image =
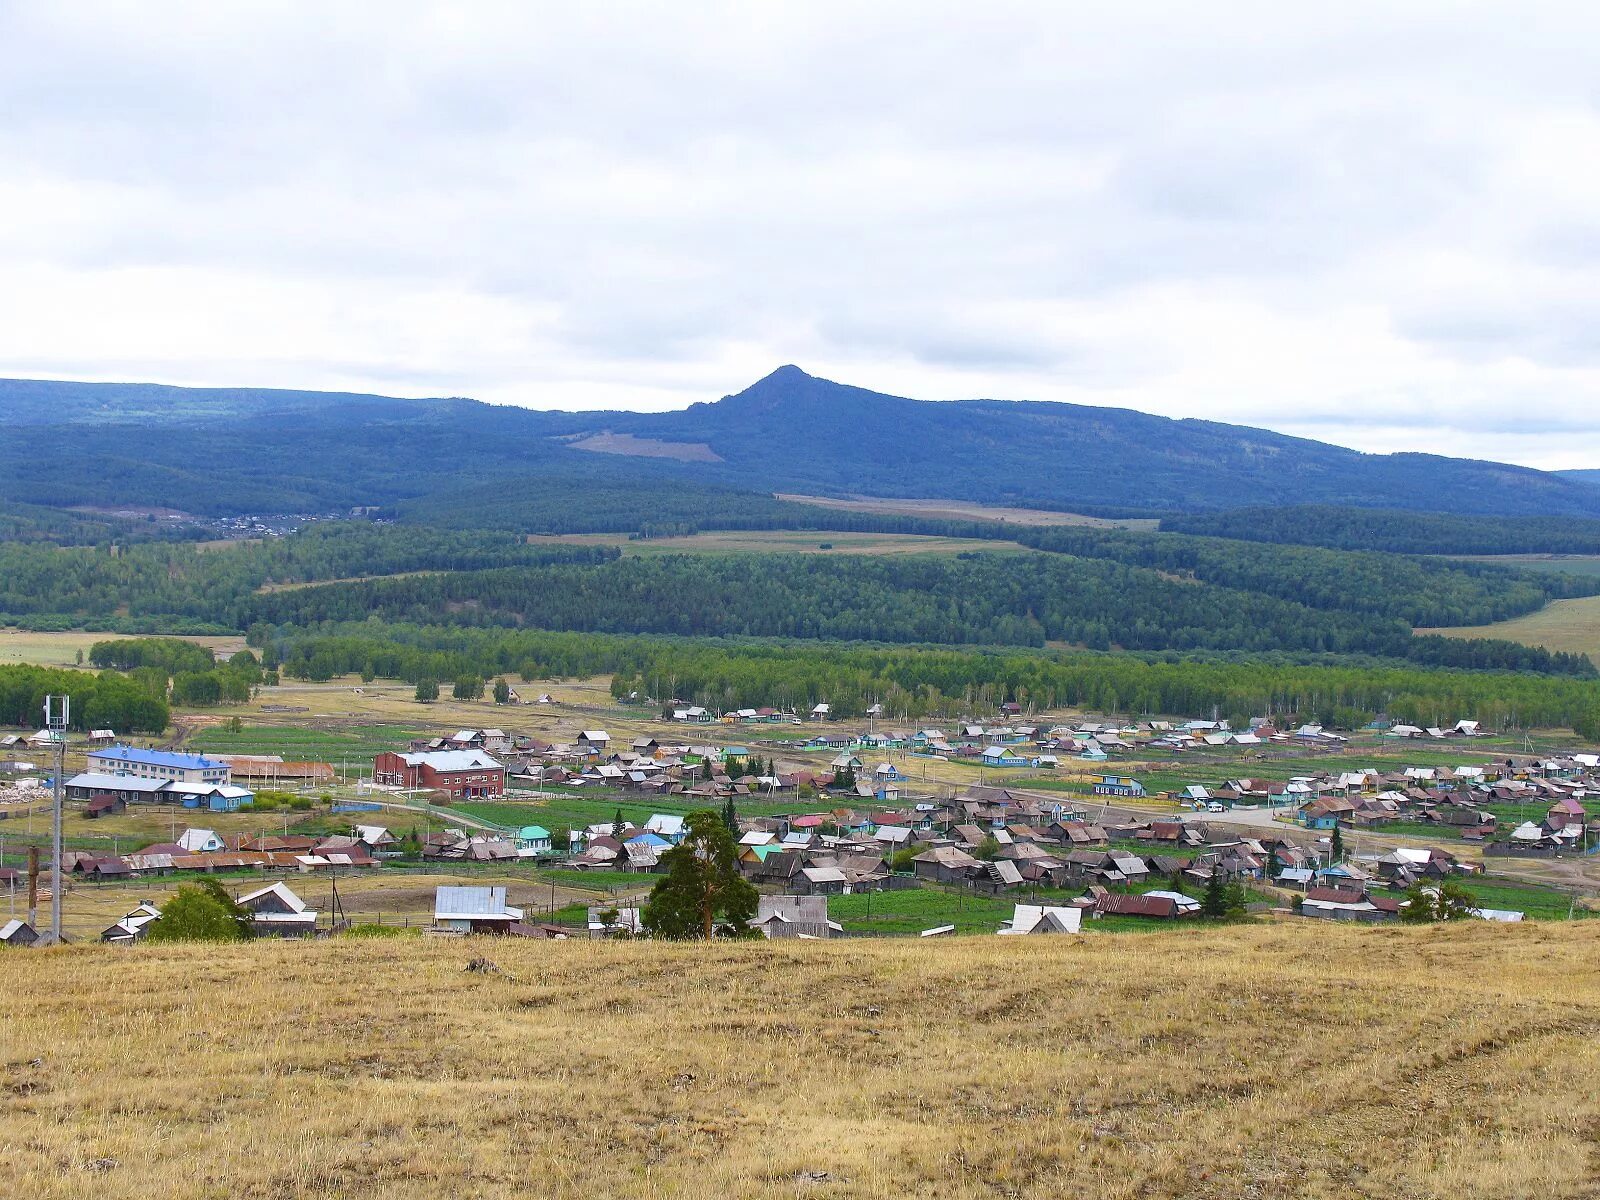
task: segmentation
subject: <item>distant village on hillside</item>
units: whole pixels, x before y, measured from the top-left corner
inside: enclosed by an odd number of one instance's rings
[[[1481,873],[1488,858],[1553,858],[1586,852],[1600,842],[1600,821],[1590,817],[1600,791],[1600,755],[1510,756],[1498,763],[1311,771],[1278,781],[1241,777],[1179,786],[1153,798],[1134,774],[1090,770],[1076,792],[981,783],[934,790],[916,779],[918,761],[1051,771],[1067,762],[1097,764],[1158,749],[1177,754],[1229,746],[1336,749],[1345,736],[1311,724],[1281,731],[1265,720],[1236,731],[1216,720],[1026,724],[1015,705],[1001,706],[1001,723],[913,729],[845,728],[821,703],[803,716],[764,708],[719,714],[688,704],[663,714],[690,736],[614,738],[603,728],[585,729],[563,744],[489,727],[420,738],[375,755],[351,797],[329,805],[349,821],[345,833],[220,836],[205,825],[205,814],[248,812],[260,790],[328,788],[338,781],[334,765],[266,755],[207,755],[123,745],[111,730],[93,730],[84,769],[64,781],[65,797],[90,821],[156,805],[185,817],[173,838],[116,854],[69,849],[61,866],[74,882],[97,884],[191,874],[255,874],[261,882],[235,889],[260,936],[306,936],[338,929],[338,915],[310,910],[293,888],[296,878],[422,863],[468,867],[494,863],[639,876],[642,889],[683,834],[690,808],[718,809],[734,819],[739,869],[763,894],[755,927],[768,936],[830,937],[847,931],[828,916],[828,897],[935,886],[1017,903],[998,933],[1074,932],[1102,917],[1176,922],[1198,913],[1197,893],[1218,880],[1250,890],[1256,908],[1283,907],[1305,919],[1393,920],[1408,889]],[[429,930],[438,934],[495,933],[538,937],[615,936],[639,931],[638,907],[594,908],[583,927],[527,919],[501,886],[440,886]],[[615,819],[560,829],[451,818],[452,806],[551,795],[551,789],[669,806],[644,820]],[[1339,837],[1396,828],[1482,847],[1477,861],[1440,846],[1388,846],[1366,853],[1340,853]],[[38,803],[45,792],[32,764],[9,760],[0,808]],[[1465,743],[1481,736],[1474,722],[1442,728],[1388,727],[1379,736],[1397,742]],[[161,917],[158,905],[144,902],[102,932],[108,942],[134,943]],[[802,725],[790,742],[737,743],[726,731],[755,723]],[[405,808],[415,802],[444,819],[446,828],[419,836],[405,832]],[[14,915],[0,932],[0,943],[27,945],[38,931]],[[49,733],[0,738],[6,750],[49,749]],[[0,888],[33,887],[18,868],[0,867]],[[778,752],[816,762],[806,769],[775,769]],[[1520,920],[1519,911],[1483,907],[1486,920]]]

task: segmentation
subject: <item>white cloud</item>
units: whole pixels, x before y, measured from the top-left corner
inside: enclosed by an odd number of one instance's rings
[[[124,3],[0,6],[0,374],[453,394],[554,407],[672,407],[736,390],[782,362],[899,394],[1071,400],[1263,425],[1371,449],[1429,449],[1550,466],[1600,465],[1600,119],[1591,82],[1600,11],[1579,4],[1281,6],[837,3],[559,6],[396,3]]]

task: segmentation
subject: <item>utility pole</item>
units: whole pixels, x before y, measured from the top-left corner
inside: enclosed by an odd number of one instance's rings
[[[62,818],[66,739],[66,732],[70,717],[70,695],[47,695],[44,707],[46,728],[50,731],[55,751],[55,762],[52,825],[52,852],[51,944],[60,944],[62,939]]]
[[[37,930],[37,901],[39,866],[39,848],[35,843],[29,846],[28,859],[28,924]]]

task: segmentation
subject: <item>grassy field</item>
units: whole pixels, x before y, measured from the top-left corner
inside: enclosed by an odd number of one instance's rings
[[[1,954],[0,1193],[49,1200],[82,1197],[367,1196],[398,1200],[513,1196],[1081,1198],[1321,1200],[1354,1196],[1504,1200],[1595,1195],[1600,1096],[1600,944],[1589,926],[1360,929],[1290,923],[1145,936],[669,946],[643,943],[446,941],[420,938],[207,948],[82,948]],[[464,972],[478,954],[494,960],[496,973]],[[114,977],[87,1003],[83,983]]]
[[[1587,654],[1600,663],[1600,596],[1553,601],[1537,612],[1490,625],[1419,630],[1419,632],[1466,638],[1501,638],[1551,650]]]
[[[726,553],[824,553],[884,555],[923,554],[953,554],[965,552],[1033,553],[1016,542],[905,534],[781,530],[777,531],[712,531],[686,536],[632,540],[625,534],[583,534],[534,536],[528,540],[539,543],[618,546],[626,556],[677,553],[715,554]]]
[[[1463,881],[1463,886],[1474,895],[1480,907],[1522,911],[1530,920],[1565,920],[1570,916],[1577,918],[1596,916],[1595,910],[1575,904],[1572,896],[1554,889],[1522,884],[1499,879],[1470,878]]]
[[[1086,526],[1106,528],[1155,529],[1160,523],[1155,519],[1109,519],[1056,511],[987,505],[975,502],[934,499],[888,499],[859,497],[843,499],[796,494],[779,494],[778,498],[832,509],[924,517],[948,520],[1001,521],[1015,524],[1049,526]]]
[[[1587,577],[1600,577],[1600,556],[1593,555],[1545,554],[1510,554],[1497,555],[1451,556],[1459,560],[1504,565],[1524,569],[1579,575]]]
[[[924,930],[945,925],[955,925],[958,932],[992,934],[1013,914],[1013,900],[929,889],[907,890],[830,896],[828,905],[830,918],[842,924],[847,931],[891,935],[917,934]]]
[[[94,643],[131,635],[96,632],[71,631],[61,632],[38,632],[5,628],[0,630],[0,665],[20,663],[56,667],[78,666],[77,654],[81,651],[85,659]],[[208,646],[216,653],[224,657],[246,647],[243,636],[203,636],[183,635],[183,639]]]
[[[415,725],[365,724],[345,724],[333,729],[275,723],[263,724],[251,722],[235,733],[220,723],[200,727],[187,741],[186,750],[219,754],[278,754],[290,761],[317,761],[338,765],[345,763],[370,765],[371,758],[381,751],[405,746],[412,738],[424,735]]]
[[[494,824],[514,828],[535,823],[553,831],[585,827],[591,824],[610,823],[620,809],[624,819],[641,825],[654,814],[682,815],[700,808],[721,808],[720,802],[690,801],[683,797],[662,797],[645,800],[613,794],[585,795],[564,795],[524,802],[467,802],[452,804],[449,811],[462,813]],[[798,811],[828,811],[827,803],[797,802],[791,793],[786,799],[761,800],[751,797],[739,797],[735,802],[740,815],[750,817],[792,813]]]

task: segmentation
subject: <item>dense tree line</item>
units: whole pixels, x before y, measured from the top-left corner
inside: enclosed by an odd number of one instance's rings
[[[782,642],[750,643],[500,629],[385,624],[375,621],[314,629],[255,627],[249,635],[266,662],[297,678],[324,679],[355,672],[407,681],[474,676],[518,675],[527,680],[612,674],[614,695],[653,704],[675,698],[721,709],[770,705],[802,711],[825,700],[841,718],[855,718],[878,702],[896,719],[981,714],[1008,700],[1039,708],[1075,705],[1110,714],[1219,714],[1240,721],[1259,715],[1351,726],[1384,712],[1396,720],[1425,725],[1475,718],[1494,728],[1572,726],[1600,738],[1600,681],[1514,673],[1429,669],[1353,660],[1294,661],[1283,656],[1147,655],[1036,651],[981,651],[918,647],[834,647]]]
[[[542,477],[427,496],[398,505],[396,513],[403,522],[461,529],[500,529],[532,534],[627,533],[642,537],[682,536],[709,530],[803,530],[894,533],[952,537],[1010,538],[1013,528],[1001,522],[931,518],[891,513],[860,512],[780,499],[772,495],[688,481],[638,480],[621,481]]]
[[[43,705],[46,694],[65,694],[71,696],[71,728],[80,731],[96,728],[112,728],[120,732],[161,733],[170,720],[163,676],[160,692],[152,690],[148,679],[108,672],[97,674],[81,671],[48,669],[28,666],[4,666],[0,668],[0,725],[37,727],[43,719]]]
[[[1412,554],[1506,554],[1527,553],[1600,554],[1600,520],[1549,516],[1480,516],[1312,505],[1257,507],[1163,517],[1161,530],[1258,542]]]
[[[1041,646],[1048,641],[1131,649],[1281,649],[1404,655],[1411,631],[1403,622],[1362,614],[1321,612],[1269,597],[1168,579],[1153,570],[1059,555],[973,555],[952,557],[755,555],[630,557],[597,565],[570,565],[419,576],[313,587],[252,597],[254,617],[277,625],[352,620],[372,615],[392,621],[434,621],[613,632]]]
[[[191,544],[148,544],[125,547],[65,547],[0,543],[0,622],[25,619],[29,627],[118,618],[132,622],[152,618],[191,625],[186,631],[241,629],[240,613],[258,588],[279,584],[416,571],[460,571],[512,565],[566,562],[597,563],[617,556],[614,548],[529,545],[517,535],[497,531],[459,532],[349,522],[310,527],[291,536],[218,549]]]
[[[626,558],[596,565],[568,564],[331,584],[254,597],[250,609],[255,622],[302,626],[375,617],[387,621],[700,636],[775,637],[841,641],[1040,646],[1055,641],[1095,649],[1304,651],[1372,655],[1456,666],[1582,674],[1594,670],[1586,658],[1507,643],[1414,638],[1408,623],[1375,613],[1320,609],[1262,594],[1177,579],[1150,568],[1056,554],[1010,556],[969,554],[903,557],[759,555]]]
[[[1474,562],[1453,563],[1391,554],[1241,542],[1227,539],[1085,527],[1052,527],[1018,531],[1016,539],[1038,549],[1144,567],[1224,587],[1263,594],[1321,610],[1382,614],[1419,626],[1483,625],[1534,611],[1551,599],[1600,593],[1600,580],[1525,571]]]
[[[96,642],[90,647],[88,661],[97,668],[129,671],[143,667],[157,668],[170,674],[210,670],[215,664],[215,655],[205,645],[176,638],[136,638]]]
[[[90,648],[89,661],[97,667],[125,671],[144,681],[147,689],[170,697],[173,703],[189,707],[248,701],[254,689],[264,681],[259,660],[253,652],[244,649],[219,664],[210,648],[176,638],[139,638],[97,642]]]

